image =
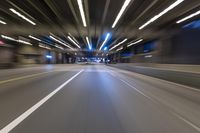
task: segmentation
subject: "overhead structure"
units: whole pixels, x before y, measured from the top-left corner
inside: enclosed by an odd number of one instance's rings
[[[34,0],[33,1],[1,0],[0,3],[0,27],[0,32],[1,38],[13,41],[19,42],[17,36],[23,36],[29,38],[33,44],[36,43],[44,43],[54,47],[54,43],[59,48],[63,47],[64,50],[79,51],[89,51],[91,54],[93,51],[95,56],[96,52],[115,51],[120,47],[128,48],[135,44],[142,44],[142,42],[155,39],[172,27],[175,30],[186,24],[182,22],[188,22],[198,19],[200,14],[199,8],[200,4],[199,0],[162,0],[164,1],[156,0],[149,1],[139,0],[66,0],[59,0],[59,3],[54,0],[46,0],[42,1]],[[121,43],[115,43],[122,38],[135,41],[125,41]]]

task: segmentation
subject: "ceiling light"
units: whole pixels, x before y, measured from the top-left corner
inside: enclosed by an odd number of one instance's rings
[[[8,36],[2,35],[0,36],[3,38],[9,40],[14,41],[25,44],[32,45],[31,43],[23,40],[18,39],[20,40],[17,40]]]
[[[123,49],[123,47],[120,48],[115,51],[119,51]]]
[[[69,36],[68,35],[68,39],[72,42],[79,48],[82,48]]]
[[[184,1],[185,0],[178,0],[172,4],[167,8],[160,13],[156,15],[144,24],[140,27],[139,26],[139,30],[143,29],[144,28],[151,23],[152,23],[159,18],[174,8]]]
[[[139,39],[138,41],[133,42],[126,46],[129,47],[142,41],[143,41],[143,39]]]
[[[89,49],[90,49],[91,51],[92,47],[90,44],[88,36],[87,38],[86,36],[86,40],[88,44]]]
[[[51,59],[52,59],[52,56],[50,55],[46,55],[46,58]]]
[[[110,33],[107,33],[106,37],[104,41],[99,49],[100,51],[102,48],[108,40],[110,36]]]
[[[38,46],[42,48],[44,48],[50,50],[51,48],[46,46],[46,45],[39,43],[39,45]]]
[[[154,56],[152,55],[146,55],[143,57],[148,58],[150,58]]]
[[[25,20],[33,25],[36,25],[36,23],[35,23],[31,20],[26,17],[14,9],[12,8],[8,9],[13,12],[15,14],[21,18]]]
[[[104,47],[104,51],[106,51],[108,48],[109,47]]]
[[[112,28],[114,28],[118,22],[125,10],[131,1],[132,0],[125,0],[125,1],[122,7],[115,20],[112,26]]]
[[[77,43],[79,43],[74,36],[73,36],[69,33],[68,32],[69,36],[71,36],[73,40]]]
[[[73,50],[73,48],[61,41],[50,35],[49,37],[55,41],[69,48]]]
[[[187,20],[200,14],[200,10],[196,12],[178,21],[175,23],[180,23]]]
[[[4,24],[8,24],[7,23],[1,20],[0,19],[0,23],[6,25]]]
[[[40,39],[30,35],[28,37],[38,41],[42,41]]]
[[[60,48],[58,49],[64,50],[64,48],[58,45],[55,45],[55,47]]]
[[[86,23],[85,14],[83,8],[82,0],[77,0],[80,12],[82,20],[84,27],[88,26],[87,25]]]
[[[32,45],[31,43],[23,40],[18,40],[18,42],[23,44]]]
[[[11,37],[3,35],[1,35],[2,38],[13,41],[17,41],[17,40]]]
[[[115,45],[111,48],[108,50],[110,51],[117,47],[126,41],[127,41],[127,38],[124,39],[124,40]]]

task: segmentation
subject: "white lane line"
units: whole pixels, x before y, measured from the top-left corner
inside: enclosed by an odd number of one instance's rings
[[[30,115],[41,106],[53,96],[65,86],[71,81],[75,78],[82,72],[85,70],[82,70],[80,71],[76,74],[61,85],[52,92],[45,97],[37,103],[22,114],[6,126],[0,130],[0,133],[8,133],[18,125],[25,119]]]
[[[145,97],[153,101],[154,103],[155,101],[155,100],[145,94],[141,91],[136,88],[127,82],[119,78],[117,78],[128,86],[130,87]],[[118,77],[113,74],[109,72],[112,76],[116,77]]]
[[[196,125],[187,120],[181,116],[174,113],[173,114],[181,120],[183,121],[195,129],[199,132],[200,132],[200,127],[199,127]]]
[[[160,103],[156,101],[152,98],[148,96],[141,91],[136,88],[127,82],[123,80],[118,77],[119,78],[118,79],[124,83],[128,86],[135,90],[136,91],[140,94],[142,95],[153,102],[157,104],[162,105]],[[176,113],[173,112],[169,110],[171,114],[172,114],[177,117],[177,118],[181,120],[192,127],[197,131],[200,132],[200,127],[199,127],[191,122],[187,120],[181,116]],[[109,71],[107,72],[110,73],[113,77],[117,77],[117,76],[112,73]]]

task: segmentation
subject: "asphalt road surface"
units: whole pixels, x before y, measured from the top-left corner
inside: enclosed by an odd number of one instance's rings
[[[0,133],[5,133],[9,132],[14,133],[200,133],[200,91],[199,89],[186,86],[155,78],[103,65],[46,65],[36,67],[5,70],[0,70]]]

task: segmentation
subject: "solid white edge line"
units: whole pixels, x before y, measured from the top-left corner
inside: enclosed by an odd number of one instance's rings
[[[26,111],[18,117],[15,119],[10,123],[6,126],[0,130],[0,133],[8,133],[18,125],[30,115],[41,106],[53,96],[59,91],[66,85],[80,74],[80,73],[84,71],[85,70],[82,70],[80,71],[65,82],[62,84],[52,92],[43,98],[43,99],[38,102],[33,106]]]
[[[181,116],[176,113],[175,113],[171,111],[170,112],[178,118],[186,123],[192,127],[199,132],[200,132],[200,128],[198,126],[191,122],[187,120]],[[150,97],[146,95],[142,92],[133,86],[131,85],[127,82],[121,79],[118,80],[120,80],[130,87],[132,88],[145,97],[151,100],[152,101],[157,103],[155,100]]]
[[[177,117],[177,118],[181,120],[192,127],[197,131],[200,132],[200,127],[199,127],[191,122],[187,120],[181,116],[176,113],[175,113],[171,111],[170,110],[171,114],[172,114]],[[136,88],[124,80],[122,80],[122,79],[118,77],[118,79],[124,83],[128,86],[137,91],[137,92],[145,97],[155,103],[159,104],[159,103],[150,97],[146,95],[141,91]],[[112,75],[112,76],[116,78],[117,76],[112,73],[109,71],[107,71],[108,73]]]
[[[128,82],[125,81],[120,78],[118,78],[120,81],[124,83],[128,86],[135,90],[142,95],[147,98],[153,101],[154,101],[152,98],[146,95],[141,91],[136,88],[128,83]],[[109,72],[113,77],[118,77],[116,76],[110,72]]]
[[[195,129],[199,132],[200,132],[200,128],[198,126],[187,120],[181,116],[174,113],[173,114],[181,120],[183,121]]]

